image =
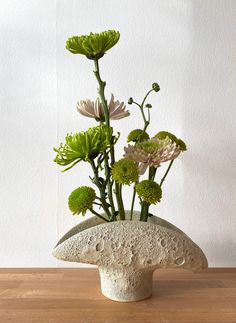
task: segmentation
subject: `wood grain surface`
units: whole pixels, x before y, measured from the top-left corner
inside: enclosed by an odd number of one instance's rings
[[[193,273],[181,270],[156,270],[154,275],[153,294],[151,298],[133,303],[119,303],[106,299],[100,291],[99,275],[97,269],[91,268],[67,269],[0,269],[0,323],[12,322],[23,323],[118,323],[167,323],[172,322],[177,323],[236,323],[236,268],[221,268],[209,269],[203,273]]]

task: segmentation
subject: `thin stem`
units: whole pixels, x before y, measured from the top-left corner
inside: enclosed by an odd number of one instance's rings
[[[100,167],[102,163],[109,154],[110,152],[110,150],[106,150],[102,156],[101,154],[98,158],[97,165]]]
[[[132,201],[131,208],[130,219],[132,222],[133,212],[134,206],[136,194],[136,189],[134,185],[133,192]]]
[[[149,95],[153,90],[154,89],[152,89],[148,91],[143,100],[141,104],[142,108],[143,107],[146,100]]]
[[[95,211],[96,210],[90,209],[91,213],[92,213],[103,220],[107,222],[109,222],[109,220],[104,217]]]
[[[107,154],[104,158],[105,164],[105,174],[107,186],[108,192],[108,196],[111,207],[112,213],[112,217],[114,220],[115,214],[115,208],[113,199],[112,190],[112,186],[110,170],[108,157]]]
[[[134,101],[133,100],[133,104],[137,105],[140,109],[141,107],[142,106],[138,103]]]
[[[148,120],[147,120],[149,124],[150,122],[150,108],[148,108]]]
[[[94,202],[93,204],[97,205],[101,207],[102,207],[102,204],[100,203]]]
[[[115,183],[115,188],[114,192],[116,197],[118,209],[120,214],[120,210],[122,212],[120,208],[119,197],[119,185],[116,181]],[[115,162],[115,154],[114,147],[112,144],[110,152],[111,160],[111,167]]]
[[[152,89],[148,91],[143,100],[141,104],[141,105],[134,101],[132,102],[139,107],[141,112],[144,123],[143,133],[144,132],[145,132],[150,123],[150,112],[148,108],[148,118],[146,118],[144,111],[144,105],[146,100],[149,95],[153,90],[154,89]]]
[[[143,106],[138,103],[134,101],[133,100],[133,104],[137,105],[139,108],[141,112],[145,127],[146,127],[147,120],[143,110]]]
[[[145,132],[149,124],[149,120],[148,122],[147,120],[144,113],[143,108],[144,107],[140,108],[141,110],[142,116],[144,121],[144,125],[143,132]]]
[[[172,161],[170,162],[168,167],[162,179],[161,178],[160,187],[162,186],[164,181],[168,174],[173,164],[174,160],[170,160]]]
[[[83,159],[79,159],[72,164],[72,165],[67,168],[61,171],[64,172],[72,168],[73,167]]]

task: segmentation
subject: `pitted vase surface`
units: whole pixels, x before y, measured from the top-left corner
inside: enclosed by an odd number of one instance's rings
[[[97,217],[93,217],[80,223],[63,236],[54,249],[53,254],[56,258],[66,261],[92,264],[97,265],[100,273],[102,293],[107,297],[113,300],[120,301],[136,301],[146,298],[151,295],[152,289],[152,276],[155,269],[162,268],[183,268],[195,271],[199,271],[208,267],[208,265],[206,257],[200,248],[184,233],[179,229],[170,223],[156,216],[151,216],[148,222],[136,221],[119,221],[106,223]],[[135,218],[138,219],[138,213],[135,211]],[[127,211],[127,219],[129,215]]]

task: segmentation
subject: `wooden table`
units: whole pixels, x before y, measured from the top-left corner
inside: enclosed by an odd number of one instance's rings
[[[153,296],[146,300],[133,303],[120,303],[108,300],[100,294],[99,277],[97,269],[0,269],[0,323],[10,322],[25,323],[97,323],[168,323],[172,322],[179,323],[219,323],[236,322],[236,269],[209,269],[203,273],[195,273],[179,270],[157,270],[154,275]]]

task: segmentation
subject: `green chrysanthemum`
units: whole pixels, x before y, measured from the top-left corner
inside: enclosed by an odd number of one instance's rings
[[[118,160],[120,161],[115,162],[112,168],[112,178],[117,182],[121,184],[129,185],[137,181],[139,177],[139,173],[137,164],[134,161],[123,158],[124,159]]]
[[[87,129],[87,131],[73,134],[68,134],[65,139],[65,144],[61,144],[58,149],[54,148],[54,150],[57,154],[54,160],[58,165],[62,166],[66,166],[72,164],[71,166],[65,169],[66,170],[72,167],[81,160],[85,161],[89,161],[97,157],[99,153],[104,152],[109,146],[111,141],[112,133],[112,128],[107,126],[103,124],[99,126]]]
[[[162,195],[162,190],[160,186],[156,182],[149,180],[144,180],[137,184],[136,187],[136,191],[139,197],[143,199],[142,200],[149,203],[150,204],[155,204],[158,202],[160,202]]]
[[[93,188],[86,186],[81,186],[73,191],[70,195],[68,199],[68,204],[69,208],[73,214],[73,215],[82,213],[83,216],[86,212],[86,211],[92,208],[94,200],[95,200],[96,196],[95,190]]]
[[[120,37],[120,32],[113,30],[110,30],[99,33],[91,33],[88,35],[74,36],[68,39],[66,43],[66,47],[71,53],[76,54],[81,54],[85,56],[90,59],[99,59],[110,49],[117,43]]]
[[[149,136],[147,132],[145,132],[141,129],[135,129],[133,130],[129,133],[127,138],[127,142],[141,142],[149,139]]]
[[[181,151],[186,151],[187,149],[186,144],[180,139],[179,139],[173,134],[166,131],[162,131],[158,133],[155,136],[155,138],[160,139],[166,139],[164,138],[168,137],[173,141],[171,142],[175,142],[179,147]]]

